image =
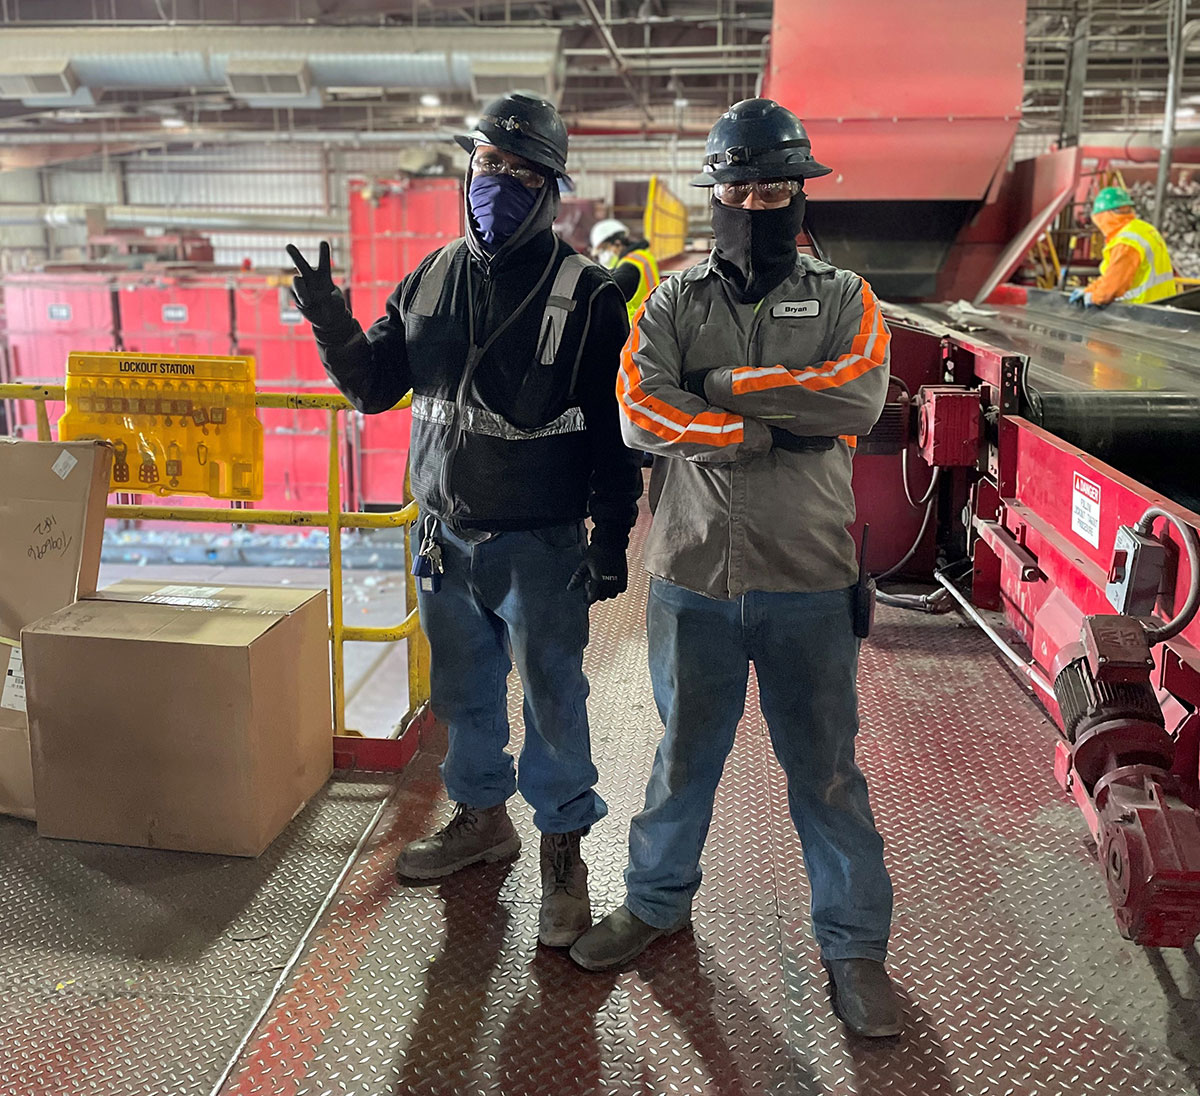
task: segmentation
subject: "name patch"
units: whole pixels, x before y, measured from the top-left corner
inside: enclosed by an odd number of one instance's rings
[[[815,299],[810,300],[781,302],[772,307],[771,314],[772,318],[805,318],[818,317],[820,310],[820,301]]]

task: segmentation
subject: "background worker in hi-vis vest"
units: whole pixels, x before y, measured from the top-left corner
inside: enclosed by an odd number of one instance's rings
[[[1109,186],[1099,191],[1093,203],[1091,220],[1106,238],[1098,277],[1087,286],[1076,289],[1070,296],[1070,303],[1086,308],[1102,307],[1115,301],[1132,304],[1147,304],[1174,296],[1176,288],[1172,262],[1165,242],[1156,228],[1136,215],[1130,195],[1123,187]]]
[[[589,240],[592,257],[602,266],[610,270],[626,301],[628,314],[631,323],[645,299],[658,285],[661,279],[658,267],[647,240],[633,237],[628,227],[621,220],[607,219],[598,222],[591,228]]]

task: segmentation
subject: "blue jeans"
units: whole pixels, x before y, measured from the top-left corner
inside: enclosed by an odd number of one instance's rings
[[[440,522],[437,536],[442,548],[444,571],[438,593],[417,592],[421,622],[431,650],[431,705],[434,715],[448,726],[448,752],[440,770],[450,799],[480,809],[497,806],[519,791],[534,810],[535,826],[544,833],[563,833],[591,826],[608,812],[594,788],[598,775],[592,760],[586,704],[589,688],[581,663],[588,640],[588,606],[585,591],[566,588],[587,547],[583,522],[529,532],[506,532],[474,545],[457,537]],[[506,697],[512,652],[523,684],[525,736],[518,767],[506,749],[510,738]]]
[[[715,793],[745,705],[750,661],[755,663],[762,707],[774,750],[787,776],[790,815],[801,839],[812,894],[811,919],[824,958],[885,958],[892,910],[892,888],[883,858],[883,843],[872,818],[865,779],[854,761],[854,739],[858,728],[856,684],[858,641],[853,634],[850,589],[818,593],[751,592],[731,600],[714,600],[657,578],[652,580],[648,608],[650,671],[657,705],[665,730],[654,761],[643,811],[632,820],[626,881],[628,909],[655,927],[669,927],[685,915],[701,882],[700,857],[712,818]]]

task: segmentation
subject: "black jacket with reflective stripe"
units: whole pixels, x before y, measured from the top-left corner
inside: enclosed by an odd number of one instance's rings
[[[568,312],[560,312],[561,336],[552,364],[544,364],[544,317],[557,270],[574,251],[547,230],[511,254],[502,254],[486,265],[460,245],[446,265],[444,283],[435,301],[427,291],[414,311],[421,285],[442,250],[432,253],[398,285],[386,304],[386,314],[366,331],[347,312],[343,321],[315,331],[324,366],[334,383],[361,412],[376,413],[390,409],[411,387],[414,403],[410,464],[411,489],[422,508],[462,528],[495,530],[539,528],[592,516],[598,539],[624,543],[634,520],[641,482],[637,456],[622,442],[615,387],[620,352],[628,330],[624,301],[606,271],[590,263],[581,271]],[[490,345],[474,366],[468,391],[460,392],[471,351],[470,317],[473,310],[475,346]],[[496,331],[515,314],[540,279],[538,291],[495,339]]]

